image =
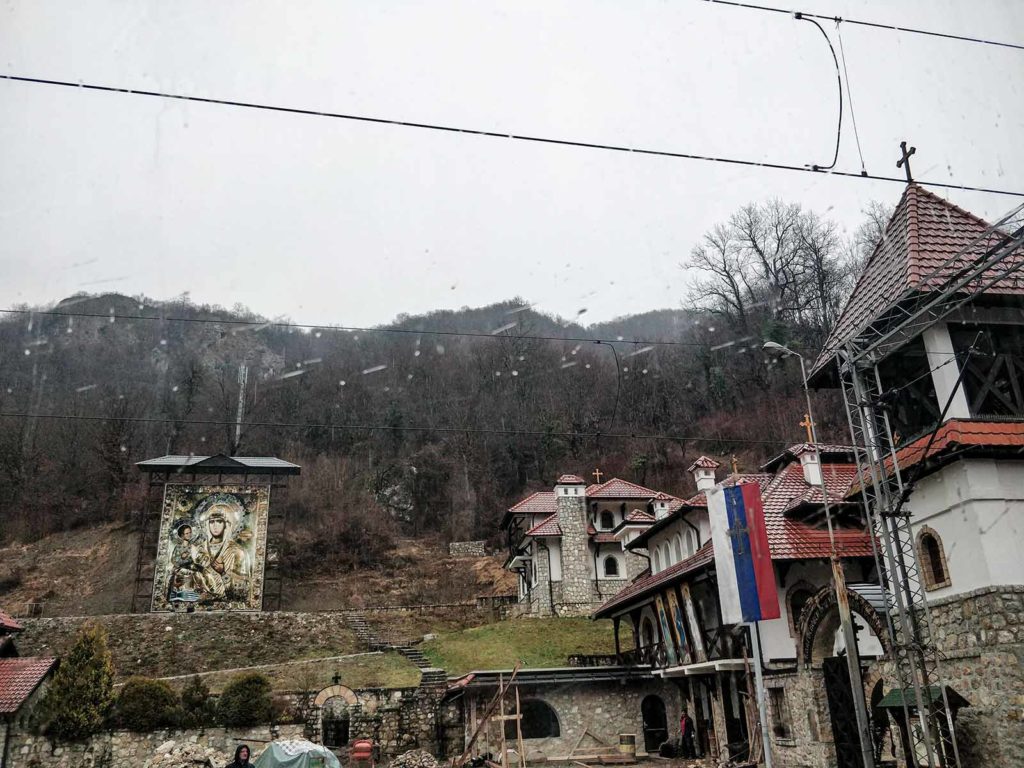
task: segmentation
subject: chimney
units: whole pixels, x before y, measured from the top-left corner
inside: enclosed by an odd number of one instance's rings
[[[694,477],[698,491],[706,491],[715,487],[716,483],[715,471],[720,465],[720,463],[706,456],[702,455],[689,466],[688,471],[692,473]]]
[[[823,481],[822,470],[818,460],[818,456],[813,447],[808,446],[799,455],[805,481],[810,485],[817,487],[821,486]]]

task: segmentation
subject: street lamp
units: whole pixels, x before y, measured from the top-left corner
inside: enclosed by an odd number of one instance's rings
[[[786,346],[772,341],[765,341],[763,349],[781,352],[785,356],[796,356],[800,362],[801,378],[805,395],[811,442],[818,468],[818,475],[830,542],[830,557],[833,581],[844,639],[855,712],[864,768],[874,768],[873,752],[860,667],[860,661],[855,632],[846,592],[846,584],[836,545],[832,518],[813,413],[804,357]]]

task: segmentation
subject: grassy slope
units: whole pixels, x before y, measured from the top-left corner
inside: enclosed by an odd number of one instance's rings
[[[413,687],[419,684],[420,672],[413,664],[397,653],[388,653],[360,656],[348,659],[285,663],[271,667],[252,670],[268,676],[271,680],[275,691],[320,690],[332,684],[332,677],[337,673],[340,677],[341,684],[353,689],[368,688],[390,688]],[[212,692],[220,692],[224,686],[238,672],[217,672],[203,675]],[[178,679],[170,681],[177,685],[183,685],[185,680]]]
[[[461,674],[474,670],[511,668],[519,660],[525,667],[552,667],[565,666],[570,653],[601,654],[614,653],[614,639],[611,621],[595,621],[585,618],[540,618],[534,619],[516,619],[464,630],[440,634],[437,639],[423,644],[421,649],[434,665],[444,667],[449,674]],[[623,648],[632,646],[627,632],[622,632],[621,641]]]

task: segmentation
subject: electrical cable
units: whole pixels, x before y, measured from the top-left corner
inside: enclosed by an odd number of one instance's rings
[[[866,175],[867,173],[861,146],[852,99],[852,91],[846,62],[841,30],[841,23],[836,21],[836,28],[840,49],[840,54],[842,61],[843,75],[846,82],[846,93],[850,108],[850,116],[861,166],[862,174]]]
[[[635,154],[639,155],[719,163],[752,168],[832,175],[838,177],[906,184],[906,179],[902,177],[865,174],[861,172],[831,170],[817,170],[812,167],[776,162],[762,161],[677,151],[661,150],[512,133],[350,114],[222,99],[210,98],[164,92],[4,74],[0,74],[0,80],[71,88],[83,90],[160,98],[291,114],[329,118],[380,125],[384,125],[532,143]],[[917,180],[917,183],[939,188],[1023,197],[1024,191],[1018,191],[947,182]]]
[[[278,321],[197,318],[109,313],[69,312],[7,308],[1,308],[0,314],[97,319],[108,320],[137,320],[253,327],[257,329],[268,327],[309,330],[363,333],[375,333],[495,339],[510,338],[502,334],[470,331],[449,331],[394,328],[321,325]],[[567,337],[543,335],[515,335],[516,339],[577,343],[612,344],[630,344],[703,348],[710,346],[702,342],[616,338]]]
[[[810,13],[805,11],[796,11],[744,2],[738,2],[734,0],[700,0],[704,2],[738,8],[791,15],[798,13],[808,17],[845,23],[888,31],[916,34],[965,42],[989,45],[1019,50],[1024,50],[1024,45],[969,36],[946,33],[923,29],[876,22]]]
[[[721,442],[733,444],[768,445],[791,445],[791,440],[766,440],[705,436],[691,436],[660,434],[562,431],[507,429],[472,427],[449,427],[366,424],[338,424],[324,423],[247,421],[242,425],[248,429],[259,428],[294,429],[330,429],[352,431],[431,432],[443,433],[521,435],[541,437],[550,436],[574,438],[604,438],[708,443]],[[214,420],[180,419],[169,417],[157,417],[109,416],[28,412],[0,412],[0,418],[17,418],[99,422],[126,422],[148,424],[166,424],[216,426],[236,426],[237,420]]]
[[[818,28],[825,39],[830,49],[834,62],[837,77],[839,102],[837,132],[835,149],[833,159],[830,165],[824,166],[814,164],[810,167],[816,171],[829,170],[833,169],[837,163],[841,140],[841,135],[843,112],[843,98],[842,77],[840,71],[839,62],[833,45],[828,35],[821,25],[815,20],[797,13],[794,17],[798,20],[802,20],[811,23]]]

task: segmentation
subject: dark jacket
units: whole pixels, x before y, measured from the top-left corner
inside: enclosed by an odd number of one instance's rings
[[[251,768],[251,751],[247,745],[242,744],[236,747],[234,758],[234,760],[225,767],[227,768]],[[247,750],[248,755],[244,761],[240,756],[240,754],[243,749]]]

